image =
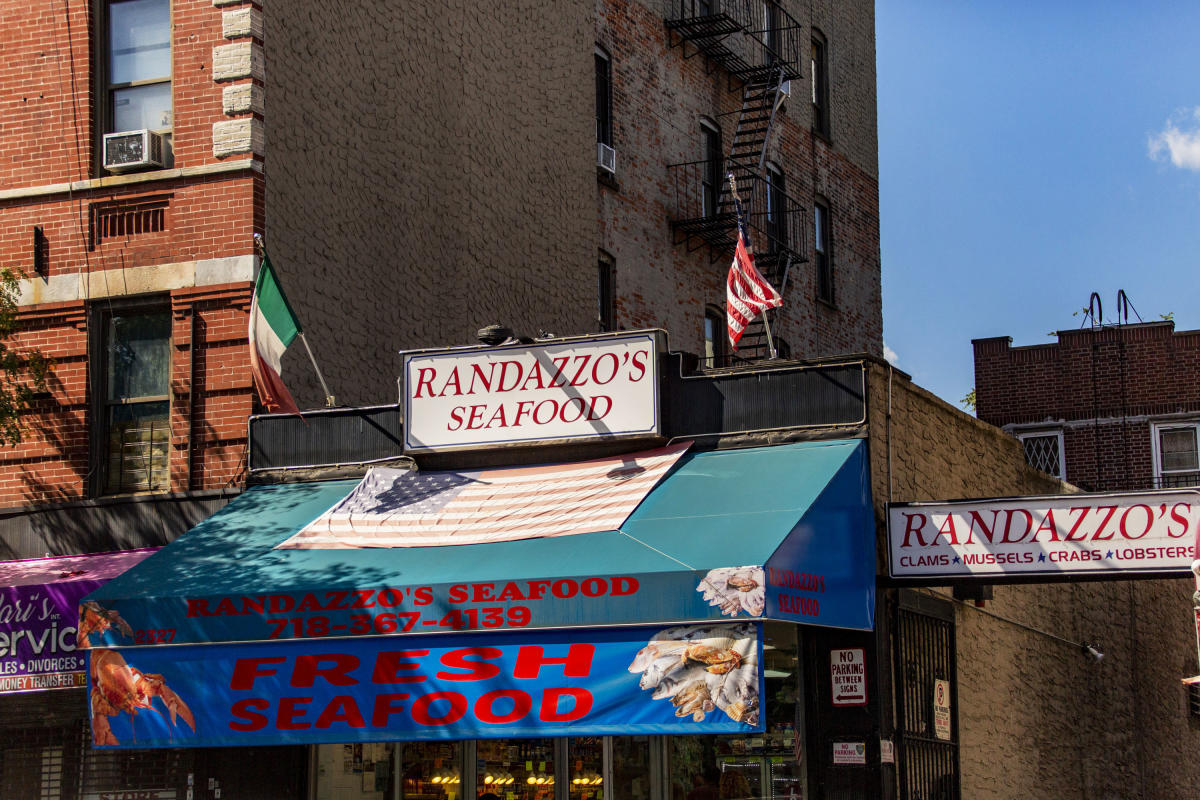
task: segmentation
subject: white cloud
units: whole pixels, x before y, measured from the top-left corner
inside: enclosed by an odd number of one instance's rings
[[[1184,169],[1200,171],[1200,106],[1188,112],[1182,111],[1167,121],[1165,128],[1159,133],[1150,137],[1148,141],[1148,149],[1150,158],[1157,161],[1167,155],[1174,166]]]
[[[897,353],[888,346],[885,341],[883,348],[884,358],[893,365],[897,365],[899,359]]]

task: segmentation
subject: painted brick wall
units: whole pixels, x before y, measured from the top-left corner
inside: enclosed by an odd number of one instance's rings
[[[662,327],[670,331],[673,347],[701,351],[704,304],[723,304],[727,260],[675,244],[668,220],[668,164],[697,159],[700,115],[720,120],[730,143],[741,94],[724,73],[668,45],[661,1],[600,0],[593,5],[577,2],[526,4],[518,13],[501,4],[482,14],[470,4],[434,10],[418,3],[359,3],[331,18],[324,8],[293,8],[283,19],[268,18],[266,112],[270,135],[267,175],[267,227],[274,260],[339,402],[385,403],[395,398],[399,349],[472,342],[478,326],[501,321],[523,333],[596,331],[596,259],[601,248],[616,258],[616,323],[621,328]],[[788,10],[806,25],[801,40],[817,24],[830,40],[832,141],[813,140],[806,79],[799,80],[772,154],[786,169],[789,193],[809,208],[816,193],[825,194],[833,209],[837,308],[818,304],[812,263],[796,267],[778,329],[796,357],[882,351],[872,3],[857,0],[849,4],[789,3]],[[598,42],[613,56],[614,143],[618,160],[617,189],[597,181],[595,168],[593,47]],[[283,362],[302,404],[320,402],[318,385],[302,355],[289,353]]]
[[[246,446],[245,420],[252,403],[246,344],[246,326],[253,266],[253,233],[262,230],[262,170],[247,150],[221,156],[214,152],[214,125],[236,120],[262,120],[253,107],[224,109],[223,90],[230,86],[262,87],[261,73],[214,81],[214,49],[232,44],[256,48],[261,63],[261,25],[227,26],[224,12],[260,15],[259,4],[246,2],[225,9],[208,0],[175,0],[172,5],[173,164],[167,169],[106,176],[95,163],[99,110],[93,82],[98,61],[95,5],[82,0],[1,1],[0,48],[7,64],[0,69],[0,148],[13,156],[0,165],[0,266],[23,270],[19,344],[39,348],[53,359],[49,391],[28,418],[26,442],[0,453],[0,507],[84,498],[98,459],[89,452],[91,419],[89,373],[100,361],[89,357],[89,306],[115,307],[128,298],[159,297],[172,311],[170,487],[173,491],[227,487],[241,482]],[[34,275],[33,226],[41,226],[47,240],[45,273]]]
[[[1174,331],[1174,323],[1167,321],[1112,328],[1059,331],[1056,343],[1013,348],[1008,337],[974,340],[977,411],[979,418],[1000,426],[1035,426],[1042,422],[1049,428],[1063,428],[1067,479],[1094,490],[1147,488],[1153,485],[1151,422],[1179,415],[1200,415],[1200,331]]]
[[[1179,756],[1200,747],[1200,728],[1191,721],[1180,677],[1196,673],[1196,638],[1190,620],[1191,580],[1086,582],[996,587],[986,609],[1011,623],[956,603],[960,759],[963,797],[997,800],[1025,797],[1083,798],[1104,797],[1174,798],[1191,796],[1200,781],[1200,762]],[[869,384],[873,493],[881,525],[886,502],[1058,493],[1062,485],[1025,465],[1021,446],[1013,437],[956,409],[881,364],[871,368]],[[1096,664],[1068,643],[1034,632],[1029,627],[1075,642],[1094,641],[1106,655]],[[949,597],[950,588],[928,590]]]
[[[596,313],[596,241],[594,233],[594,131],[593,18],[587,5],[539,0],[518,4],[387,2],[376,0],[330,7],[320,4],[291,5],[267,20],[266,118],[270,128],[267,170],[267,233],[273,261],[339,403],[362,404],[396,401],[400,348],[474,343],[478,327],[502,322],[527,335],[543,330],[562,334],[593,330]],[[283,367],[301,405],[320,401],[319,386],[302,353],[287,353]]]
[[[675,191],[667,165],[703,160],[700,118],[719,122],[726,151],[735,134],[742,89],[721,69],[671,43],[664,25],[663,3],[598,0],[596,41],[612,56],[614,146],[618,157],[617,187],[597,183],[599,246],[616,259],[616,323],[623,328],[662,327],[670,331],[674,347],[703,353],[703,323],[706,304],[724,308],[728,258],[676,242],[668,220]],[[792,96],[774,123],[767,156],[784,171],[786,191],[806,209],[806,234],[811,247],[813,237],[811,209],[816,195],[824,195],[831,209],[836,306],[818,302],[814,261],[792,267],[784,305],[771,323],[776,334],[788,342],[795,358],[812,358],[853,352],[882,353],[873,5],[865,2],[830,4],[804,1],[784,3],[786,10],[802,24],[803,77],[794,81]],[[813,135],[807,45],[814,27],[825,33],[829,53],[831,140]]]

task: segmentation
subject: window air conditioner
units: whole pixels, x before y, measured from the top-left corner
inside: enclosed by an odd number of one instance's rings
[[[117,172],[154,167],[166,167],[168,145],[164,135],[147,130],[133,131],[105,134],[103,138],[103,167],[110,171]]]
[[[614,148],[603,143],[597,142],[597,164],[599,168],[604,170],[609,173],[615,175],[616,161],[616,154]]]

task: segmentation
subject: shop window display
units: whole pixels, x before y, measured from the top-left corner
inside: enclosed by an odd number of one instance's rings
[[[546,738],[532,739],[480,740],[477,744],[477,772],[476,779],[477,797],[481,800],[554,800],[556,791],[554,739]]]
[[[316,747],[316,800],[391,800],[394,794],[394,776],[392,767],[394,762],[395,748],[394,743],[355,743],[349,744],[320,745]]]
[[[764,649],[766,730],[764,734],[672,737],[667,740],[669,767],[668,800],[802,800],[806,795],[803,763],[802,704],[798,703],[798,688],[801,682],[797,627],[783,623],[767,623],[764,628]]]

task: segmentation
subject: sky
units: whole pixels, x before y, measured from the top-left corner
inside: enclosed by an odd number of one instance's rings
[[[876,0],[876,14],[884,343],[889,359],[922,386],[957,406],[974,384],[971,339],[1008,335],[1016,346],[1055,342],[1050,332],[1081,327],[1092,291],[1100,295],[1105,322],[1115,322],[1119,289],[1144,322],[1172,313],[1177,330],[1200,329],[1200,43],[1200,3],[1110,0]]]

